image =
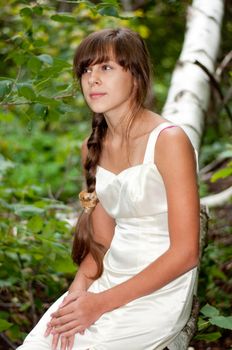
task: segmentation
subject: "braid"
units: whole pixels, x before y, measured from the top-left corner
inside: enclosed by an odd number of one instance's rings
[[[89,212],[82,212],[78,220],[75,232],[72,250],[72,257],[74,262],[79,265],[90,252],[95,261],[97,265],[97,272],[95,276],[91,276],[91,278],[96,278],[100,277],[103,271],[103,258],[105,251],[105,247],[99,243],[94,240],[93,229],[91,219],[91,213],[93,209]],[[102,149],[102,142],[106,134],[107,128],[107,124],[103,114],[94,113],[93,117],[92,126],[92,132],[87,142],[88,152],[84,167],[86,171],[85,173],[87,188],[87,192],[95,192],[96,176],[96,168],[99,161]]]
[[[89,138],[87,143],[88,151],[87,158],[84,166],[86,171],[86,180],[87,188],[88,192],[92,192],[95,191],[96,177],[95,179],[96,171],[96,167],[99,161],[102,149],[102,141],[106,133],[107,129],[107,124],[103,115],[104,114],[99,114],[95,113],[93,117],[92,126],[92,132]]]

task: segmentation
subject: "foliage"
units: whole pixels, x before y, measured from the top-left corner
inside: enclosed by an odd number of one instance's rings
[[[76,197],[82,186],[82,180],[80,162],[80,148],[83,140],[89,132],[90,120],[90,113],[79,90],[79,83],[73,80],[72,59],[76,47],[85,35],[93,31],[107,27],[128,26],[140,33],[146,41],[154,64],[153,108],[159,112],[165,100],[171,75],[183,42],[186,8],[190,1],[147,1],[141,6],[137,6],[131,11],[123,11],[122,4],[116,0],[94,1],[66,1],[68,2],[10,0],[6,3],[1,0],[0,73],[0,124],[0,301],[1,305],[0,318],[0,329],[13,343],[19,343],[51,302],[66,290],[74,274],[75,270],[70,258],[72,230],[66,218],[78,216],[79,209]],[[227,282],[228,278],[221,267],[229,258],[229,248],[210,242],[203,259],[201,277],[206,288],[199,290],[202,306],[209,301],[223,316],[231,300],[226,291],[222,291],[218,285],[216,279]],[[228,134],[229,124],[227,116],[223,112],[209,123],[204,137],[200,161],[203,166],[218,157],[228,158],[231,148]],[[212,323],[219,314],[210,315],[206,313],[207,308],[203,308],[200,322]],[[213,180],[228,174],[230,170],[214,174]],[[199,336],[206,331],[199,322]],[[223,319],[216,319],[217,325],[221,328]],[[209,191],[207,184],[203,183],[205,192]],[[228,45],[224,42],[225,51]],[[226,29],[231,34],[231,28]]]
[[[216,308],[207,304],[200,310],[201,314],[201,318],[200,316],[198,322],[198,327],[199,331],[205,330],[207,328],[211,325],[215,325],[221,328],[232,329],[232,316],[221,316],[219,310]],[[219,332],[210,332],[212,333],[203,334],[199,334],[194,338],[196,339],[203,340],[212,341],[216,340],[221,337],[221,333]]]

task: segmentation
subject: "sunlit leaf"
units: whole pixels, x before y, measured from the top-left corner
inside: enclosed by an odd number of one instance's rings
[[[28,230],[29,230],[34,233],[37,233],[41,231],[43,226],[44,222],[43,218],[40,216],[34,216],[28,221],[27,226]]]
[[[71,23],[76,24],[77,22],[77,20],[72,16],[64,14],[57,14],[52,16],[51,15],[51,19],[58,22],[65,23]]]
[[[19,95],[24,97],[29,100],[35,100],[36,96],[35,92],[31,84],[25,83],[21,83],[23,84],[17,84],[18,90]]]
[[[208,304],[205,305],[205,306],[200,309],[202,310],[200,310],[203,315],[206,316],[210,317],[214,316],[218,316],[219,314],[219,310],[216,308]]]
[[[14,324],[7,322],[9,321],[3,320],[5,319],[0,319],[0,332],[2,332],[6,330],[12,326]]]
[[[213,333],[201,334],[200,334],[194,337],[195,340],[202,340],[207,341],[209,342],[218,340],[221,336],[221,333],[219,332],[211,332]]]
[[[209,319],[210,323],[219,327],[232,330],[232,316],[224,317],[226,316],[216,316],[214,317],[213,317]]]
[[[31,16],[33,12],[31,8],[30,7],[26,7],[20,10],[20,15],[24,17],[30,17]]]
[[[47,64],[51,65],[53,64],[53,60],[52,56],[51,56],[47,54],[42,54],[37,56],[39,60],[43,62],[43,63],[47,63]]]
[[[11,90],[11,89],[13,82],[10,80],[1,80],[0,83],[0,99],[4,98],[6,94],[7,95]]]

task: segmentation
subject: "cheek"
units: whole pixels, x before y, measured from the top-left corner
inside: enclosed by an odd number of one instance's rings
[[[86,79],[81,79],[80,82],[80,86],[82,93],[84,96],[85,99],[87,95],[87,84],[85,80]]]

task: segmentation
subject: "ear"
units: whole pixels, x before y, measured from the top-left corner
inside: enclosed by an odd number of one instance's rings
[[[133,78],[133,87],[137,87],[136,88],[138,87],[138,82],[136,78],[134,76]]]

